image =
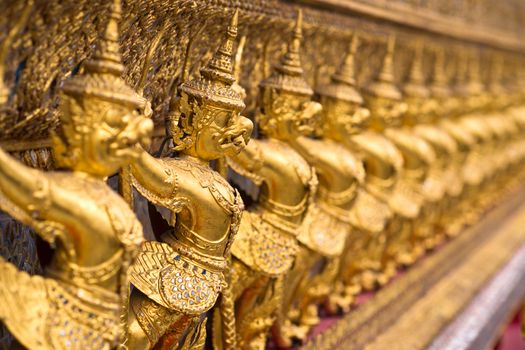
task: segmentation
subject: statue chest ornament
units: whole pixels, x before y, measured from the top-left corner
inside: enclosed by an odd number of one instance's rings
[[[351,229],[352,218],[351,211],[348,207],[355,205],[358,189],[357,182],[353,181],[349,187],[343,191],[337,192],[327,191],[320,186],[318,200],[310,204],[297,237],[298,241],[314,251],[319,253],[324,256],[339,256],[342,252],[345,246],[346,239]]]
[[[415,219],[418,215],[424,198],[418,193],[414,187],[413,182],[408,180],[402,175],[398,178],[396,178],[385,180],[372,176],[367,176],[368,180],[366,186],[366,191],[376,198],[388,204],[393,213],[407,219]]]
[[[203,189],[207,189],[213,200],[223,212],[230,216],[229,242],[229,246],[233,240],[233,236],[237,233],[244,207],[242,200],[238,192],[218,173],[212,170],[209,166],[198,163],[191,160],[179,159],[175,163],[177,168],[193,176]]]
[[[280,229],[271,224],[263,218],[263,213],[259,210],[255,212],[244,212],[238,235],[232,247],[232,254],[252,269],[258,272],[271,277],[276,277],[284,273],[290,269],[292,265],[298,250],[298,246],[297,239],[293,235],[286,233],[285,229]]]
[[[402,128],[389,128],[385,130],[385,134],[398,148],[403,153],[404,159],[404,167],[413,170],[425,168],[430,164],[434,162],[436,157],[434,151],[428,143],[422,138],[416,135],[415,133],[408,129]]]

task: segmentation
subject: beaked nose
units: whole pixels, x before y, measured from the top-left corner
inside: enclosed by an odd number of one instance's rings
[[[152,120],[148,119],[142,119],[139,123],[137,127],[137,135],[138,139],[143,146],[145,147],[149,146],[149,145],[151,141],[151,136],[153,131],[154,125]]]
[[[244,139],[245,137],[245,139],[246,144],[251,137],[251,136],[253,129],[253,122],[249,119],[243,116],[240,116],[239,119],[240,129],[244,131],[243,134]]]

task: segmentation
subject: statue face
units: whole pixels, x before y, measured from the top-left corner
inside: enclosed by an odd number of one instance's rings
[[[320,113],[322,108],[319,103],[311,101],[310,96],[302,95],[286,92],[278,92],[272,89],[263,92],[263,98],[262,105],[263,115],[261,115],[259,121],[261,129],[267,136],[283,140],[293,140],[300,136],[308,135],[312,134],[320,122]]]
[[[181,96],[176,102],[175,108],[176,112],[168,125],[178,150],[204,160],[220,159],[224,156],[238,154],[246,145],[252,133],[253,125],[251,121],[240,114],[240,110],[234,108],[216,104],[212,102],[202,101],[192,98],[183,92]]]
[[[387,98],[374,96],[366,98],[368,108],[370,109],[372,121],[375,126],[381,129],[386,127],[399,126],[401,123],[401,117],[407,110],[407,104],[399,101]]]
[[[66,98],[64,113],[69,113],[71,123],[64,122],[65,134],[69,148],[69,156],[75,158],[70,161],[73,170],[82,171],[100,177],[105,177],[115,173],[120,168],[139,156],[140,152],[138,146],[139,142],[145,145],[149,144],[151,133],[153,129],[153,122],[140,114],[138,109],[97,98],[90,98],[89,102]],[[82,119],[86,123],[79,124]],[[85,106],[80,106],[83,101]]]
[[[435,99],[428,97],[429,98],[417,97],[408,97],[404,99],[407,106],[407,110],[405,114],[405,123],[412,125],[416,124],[420,122],[428,121],[430,115],[433,114],[438,107]]]
[[[355,103],[350,102],[327,97],[322,97],[321,99],[323,107],[324,125],[326,136],[339,140],[340,140],[347,136],[356,134],[362,131],[368,124],[370,116],[370,112],[366,109]]]
[[[203,127],[196,133],[194,150],[197,157],[208,160],[217,159],[226,156],[233,156],[241,152],[246,146],[250,138],[254,124],[247,118],[240,115],[240,111],[218,107],[212,105],[208,105],[200,110],[211,118],[211,122]]]

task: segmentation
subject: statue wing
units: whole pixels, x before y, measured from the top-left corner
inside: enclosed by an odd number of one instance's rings
[[[13,265],[0,256],[0,318],[14,336],[28,349],[43,350],[49,350],[50,348],[46,340],[45,332],[46,328],[45,325],[49,309],[46,286],[47,280],[39,276],[32,276],[25,272],[20,271]]]

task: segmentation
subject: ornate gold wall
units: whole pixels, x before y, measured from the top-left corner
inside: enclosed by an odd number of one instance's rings
[[[219,176],[217,170],[235,187],[241,191],[246,208],[243,219],[232,219],[235,230],[240,225],[238,242],[242,242],[242,235],[247,226],[254,227],[253,231],[258,231],[257,220],[263,221],[261,211],[269,210],[264,201],[267,189],[259,184],[273,182],[262,178],[266,168],[279,167],[269,162],[263,163],[266,138],[282,140],[261,126],[261,117],[269,108],[264,96],[264,83],[274,72],[274,67],[279,62],[291,61],[282,64],[291,76],[298,75],[317,93],[308,95],[308,101],[298,98],[298,105],[308,107],[301,111],[303,118],[308,112],[319,116],[321,105],[309,101],[310,97],[326,107],[327,101],[323,100],[324,88],[334,82],[333,77],[350,52],[352,56],[352,73],[356,76],[351,88],[359,92],[366,91],[375,81],[387,76],[382,83],[398,88],[403,92],[402,101],[408,109],[399,114],[409,116],[411,104],[421,106],[425,100],[434,102],[431,112],[416,112],[429,115],[426,119],[395,116],[391,119],[403,120],[386,126],[372,123],[363,127],[383,136],[389,134],[387,129],[406,128],[409,134],[419,125],[440,125],[441,120],[449,120],[455,125],[462,125],[471,141],[464,141],[468,146],[466,150],[444,151],[447,155],[443,159],[425,154],[425,144],[419,148],[420,144],[409,137],[405,144],[406,152],[402,151],[404,166],[399,166],[399,178],[410,178],[405,185],[411,189],[385,190],[383,194],[372,195],[384,206],[390,207],[394,218],[404,217],[400,227],[406,222],[410,222],[409,238],[400,239],[401,245],[407,240],[419,249],[428,249],[427,255],[417,264],[412,258],[409,262],[399,262],[400,257],[394,251],[395,258],[385,253],[388,258],[380,257],[381,268],[362,268],[377,274],[391,274],[386,276],[375,277],[373,289],[375,294],[372,300],[356,308],[352,305],[350,313],[338,309],[332,313],[337,315],[338,321],[330,328],[315,337],[307,336],[313,325],[297,330],[291,338],[301,341],[300,346],[306,349],[418,349],[425,348],[435,341],[434,348],[445,341],[440,334],[452,321],[500,271],[504,271],[514,255],[519,256],[519,249],[525,241],[525,233],[519,229],[525,208],[519,203],[523,196],[523,162],[521,158],[523,145],[523,109],[525,82],[525,44],[522,39],[524,29],[525,3],[519,0],[492,1],[420,0],[244,0],[122,0],[122,12],[117,16],[114,1],[92,0],[61,1],[57,0],[0,0],[0,147],[27,166],[45,171],[62,170],[63,163],[58,167],[52,152],[51,134],[62,134],[64,111],[60,109],[65,103],[62,93],[67,84],[86,73],[85,63],[97,56],[96,51],[109,26],[111,16],[118,24],[118,39],[123,67],[122,78],[127,85],[151,105],[154,128],[151,146],[146,147],[148,152],[157,156],[173,156],[169,150],[177,141],[169,142],[169,124],[173,123],[174,107],[181,108],[179,100],[182,94],[180,84],[206,78],[206,73],[201,73],[203,69],[226,69],[212,65],[217,56],[234,66],[227,78],[209,78],[211,87],[216,83],[238,93],[239,84],[244,90],[241,95],[246,106],[242,113],[254,123],[252,138],[247,147],[258,145],[259,149],[251,155],[253,162],[236,159],[232,156],[200,157],[206,160],[213,160],[211,169],[207,164],[206,169],[201,178],[185,181],[199,183],[202,188],[208,188],[203,179],[212,178],[211,183],[230,188],[226,181],[212,176]],[[192,319],[184,313],[175,323],[171,313],[167,316],[150,305],[163,305],[149,294],[139,286],[141,296],[136,303],[132,302],[132,308],[148,304],[142,314],[151,312],[148,317],[175,324],[182,329],[197,329],[188,333],[175,333],[182,338],[170,342],[160,335],[154,341],[151,334],[147,334],[152,347],[157,340],[161,349],[187,349],[204,345],[206,321],[209,318],[207,348],[219,348],[216,338],[212,339],[211,322],[215,330],[219,319],[223,321],[221,325],[224,338],[237,339],[233,344],[224,339],[221,347],[235,346],[249,348],[256,345],[262,348],[267,340],[272,347],[276,343],[281,346],[289,340],[284,332],[290,330],[282,325],[297,316],[285,316],[288,305],[285,291],[274,304],[280,303],[284,305],[270,316],[249,322],[250,318],[236,328],[232,305],[226,305],[228,298],[237,300],[236,316],[241,317],[239,301],[247,290],[270,286],[274,290],[286,289],[287,282],[302,278],[309,283],[306,294],[320,293],[320,299],[313,296],[308,301],[321,308],[329,304],[327,295],[336,294],[337,280],[324,276],[320,280],[304,278],[305,271],[292,272],[283,279],[271,274],[260,274],[254,269],[243,270],[248,264],[242,259],[235,260],[240,251],[247,247],[236,248],[232,234],[225,248],[224,259],[230,265],[220,273],[222,283],[217,292],[223,290],[215,308],[210,308]],[[151,195],[152,190],[137,178],[147,182],[148,176],[129,175],[127,164],[119,174],[109,174],[109,185],[123,196],[132,205],[143,226],[146,239],[156,242],[167,227],[166,219],[176,232],[178,228],[175,217],[185,217],[180,208],[188,204],[182,200],[174,204],[167,198]],[[25,225],[14,219],[6,200],[0,207],[12,215],[2,212],[0,219],[0,255],[19,269],[34,275],[46,274],[43,267],[48,266],[55,246],[44,243],[30,227],[32,222],[25,220]],[[456,196],[443,194],[441,202],[425,198],[424,180],[411,178],[408,174],[412,170],[426,167],[443,171],[433,181],[443,183],[441,187],[446,187],[445,170],[451,163],[455,164],[452,178],[460,178],[466,189]],[[352,149],[350,156],[357,158],[347,161],[355,166],[353,172],[343,169],[356,178],[355,193],[360,193],[356,188],[374,193],[369,187],[381,188],[368,180],[368,175],[373,174],[377,163],[367,162],[366,147]],[[304,248],[307,253],[298,254],[314,275],[319,272],[319,266],[328,266],[336,260],[339,269],[345,270],[345,264],[338,261],[346,254],[341,253],[336,257],[319,249],[315,250],[299,239],[299,243],[294,241],[299,250]],[[346,140],[334,140],[335,148],[309,150],[297,153],[308,160],[308,153],[321,153],[320,157],[312,156],[314,168],[310,169],[308,163],[302,171],[316,173],[320,179],[319,187],[329,188],[337,181],[323,173],[322,153],[329,154],[337,151]],[[412,100],[404,88],[414,79],[425,89],[438,80],[448,89],[447,97],[428,94],[424,97],[419,96]],[[389,196],[402,192],[401,197],[406,196],[407,206],[417,203],[418,208],[431,208],[413,218],[406,219],[395,204],[390,203]],[[498,329],[517,305],[517,301],[524,296],[516,292],[506,298],[509,302],[503,306],[507,312],[494,317],[491,333],[497,334]],[[318,198],[304,200],[304,206],[316,207],[319,203],[329,203],[322,196],[323,188],[315,195],[314,174],[311,179],[302,185],[306,188],[304,198]],[[397,107],[389,104],[379,107],[365,97],[364,107],[370,108],[373,120],[388,120],[387,116]],[[381,243],[383,249],[387,252],[391,236],[401,236],[401,229],[390,223],[396,220],[388,218],[388,222],[377,236],[385,235],[386,242]],[[428,226],[437,238],[425,248],[418,247],[417,234],[419,226]],[[307,140],[328,140],[327,132],[321,122]],[[0,331],[0,348],[10,348],[13,338],[4,326]],[[302,218],[297,230],[303,232],[315,226],[316,219],[310,219],[309,214],[300,213],[307,218]],[[248,335],[256,327],[264,328],[263,338],[253,343]],[[460,232],[450,233],[447,224],[455,220],[461,221]],[[469,173],[477,171],[484,174],[477,184],[469,183]],[[290,296],[289,304],[299,303],[299,311],[293,310],[302,315],[310,305],[305,305]],[[328,292],[312,291],[317,283],[324,283],[329,279]],[[234,199],[228,208],[234,217],[242,206]],[[344,219],[351,232],[364,232],[350,219]],[[521,281],[516,278],[507,287],[516,291]],[[388,136],[403,145],[404,138],[394,133]],[[228,96],[230,105],[240,105],[239,98]],[[484,118],[494,120],[506,120],[499,125],[497,121],[486,127]],[[493,343],[496,335],[479,341],[485,345]],[[216,97],[212,92],[205,90],[205,99],[212,100]],[[293,91],[290,98],[287,94],[285,100],[295,102],[297,93]],[[209,205],[196,200],[196,207],[209,209]],[[397,280],[387,284],[396,272],[403,274]],[[412,153],[420,156],[414,156],[414,164],[423,164],[410,169]],[[419,71],[414,74],[417,57],[421,57]],[[359,284],[359,288],[367,289],[365,276]],[[383,208],[378,203],[371,211],[375,214]],[[238,9],[238,24],[230,18]],[[327,221],[325,231],[337,230],[331,228],[333,223]],[[176,172],[172,166],[163,168],[166,173]],[[227,40],[237,48],[242,46],[242,51],[233,51]],[[353,203],[345,203],[345,210],[351,212]],[[369,248],[357,246],[345,249],[351,251]],[[298,10],[301,10],[302,23],[297,24]],[[9,186],[0,182],[0,194]],[[391,71],[386,72],[388,57],[392,66]],[[302,119],[295,110],[290,118]],[[221,218],[213,217],[211,221],[219,225]],[[170,209],[172,214],[167,214],[158,206]],[[293,216],[293,210],[287,207],[287,216]],[[250,280],[257,288],[244,286]],[[316,310],[312,323],[319,322]],[[0,313],[0,318],[5,321],[10,317]],[[441,219],[431,218],[434,212],[439,214]],[[147,274],[143,271],[133,270],[136,275]],[[239,292],[232,284],[231,280],[237,281]],[[175,152],[176,160],[185,151]],[[132,342],[130,349],[142,347]],[[259,298],[264,300],[266,293],[260,292]],[[318,158],[322,158],[321,165],[314,164]],[[380,152],[389,153],[379,144]],[[443,107],[452,100],[453,107]],[[310,252],[313,260],[318,259],[314,263],[308,259]],[[232,259],[229,249],[234,244]],[[227,323],[229,315],[231,319],[230,330]],[[168,141],[167,147],[160,146],[164,141]],[[504,159],[501,164],[495,165],[498,159]],[[257,322],[270,323],[261,327]],[[89,95],[90,91],[87,87],[83,93]],[[145,258],[144,266],[152,262]],[[458,213],[466,219],[454,217]],[[245,122],[245,133],[250,129]],[[294,268],[300,265],[298,257]],[[456,334],[452,328],[447,334]],[[312,225],[305,228],[304,221]],[[441,71],[436,74],[441,61]],[[352,124],[355,119],[349,119],[348,124]],[[9,170],[10,165],[0,165]],[[399,149],[405,149],[392,141]],[[0,269],[0,281],[4,273]],[[367,144],[369,140],[363,139],[362,143]],[[394,259],[394,263],[383,260]],[[282,114],[288,116],[285,108]],[[435,251],[436,245],[442,248]],[[186,66],[188,75],[184,76]],[[396,177],[398,183],[404,182]],[[406,195],[405,190],[413,194]],[[427,220],[434,220],[429,225]],[[229,127],[224,125],[218,129]]]

